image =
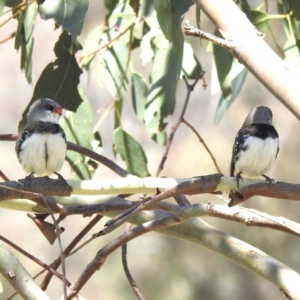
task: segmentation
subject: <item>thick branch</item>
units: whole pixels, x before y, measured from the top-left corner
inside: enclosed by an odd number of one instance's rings
[[[123,244],[134,238],[151,230],[178,238],[187,240],[203,246],[226,257],[228,259],[255,273],[271,282],[287,293],[293,299],[300,299],[300,292],[296,283],[300,281],[300,275],[293,270],[254,247],[214,228],[199,218],[195,218],[195,214],[190,212],[195,210],[191,207],[182,207],[182,209],[175,218],[167,213],[158,211],[152,212],[143,211],[143,213],[133,216],[130,222],[142,225],[135,228],[124,234],[100,250],[92,262],[87,267],[80,277],[72,284],[71,289],[70,298],[74,296],[94,273],[99,268],[103,265],[108,255]],[[106,213],[106,215],[111,217],[115,213]],[[175,225],[182,222],[186,223]],[[230,209],[224,206],[228,211]],[[186,221],[191,218],[193,220]]]
[[[244,187],[240,189],[235,192],[230,193],[231,202],[230,202],[229,206],[233,206],[245,201],[254,196],[263,196],[273,198],[289,200],[295,200],[300,201],[300,184],[294,184],[282,182],[277,182],[273,184],[258,183]]]
[[[300,81],[300,75],[283,61],[265,42],[257,33],[258,32],[245,15],[232,0],[194,0],[195,2],[219,29],[221,34],[229,41],[235,55],[241,63],[245,65],[256,78],[277,98],[300,120],[300,113],[299,90],[298,84]]]
[[[0,271],[3,276],[14,288],[20,294],[23,299],[32,299],[47,300],[51,300],[39,287],[31,277],[30,275],[24,268],[10,251],[6,248],[2,242],[0,242]]]

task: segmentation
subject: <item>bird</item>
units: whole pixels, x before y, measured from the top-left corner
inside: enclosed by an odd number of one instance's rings
[[[16,143],[15,149],[19,162],[27,174],[26,179],[35,176],[39,177],[51,175],[55,173],[60,179],[62,176],[56,172],[59,172],[63,164],[66,154],[67,146],[65,132],[59,124],[59,119],[62,113],[62,107],[53,100],[46,98],[40,98],[42,99],[35,100],[30,107],[27,116],[27,122],[21,134]]]
[[[273,125],[272,126],[273,116],[272,112],[267,106],[256,106],[251,110],[237,134],[234,142],[230,167],[230,176],[236,176],[237,188],[239,188],[239,181],[245,178],[253,178],[263,176],[269,184],[275,181],[264,174],[271,169],[271,168],[277,157],[279,150],[279,137],[277,132]]]

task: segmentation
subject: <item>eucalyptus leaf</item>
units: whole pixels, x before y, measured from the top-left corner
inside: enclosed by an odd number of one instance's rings
[[[144,120],[144,116],[145,106],[147,100],[148,88],[144,79],[141,75],[137,73],[133,73],[132,78],[132,94],[133,106],[136,114],[138,118],[142,121]]]
[[[93,134],[93,112],[91,107],[88,101],[85,97],[81,91],[81,96],[84,100],[78,108],[76,113],[69,112],[60,122],[66,134],[67,140],[74,143],[82,146],[89,149],[98,152],[101,144],[101,140],[99,134]],[[94,172],[98,165],[98,164],[93,161],[87,157],[79,153],[71,151],[67,151],[67,155],[66,159],[69,163],[73,172],[72,177],[75,179],[91,179]]]
[[[53,18],[57,24],[61,26],[71,34],[73,41],[80,35],[83,25],[84,18],[87,10],[89,1],[87,0],[46,0],[41,4],[39,6],[39,11],[42,19],[47,20]]]
[[[33,101],[44,97],[52,99],[59,103],[62,107],[75,112],[82,101],[82,99],[78,91],[79,78],[82,72],[78,65],[74,54],[71,54],[76,51],[73,49],[78,49],[78,44],[72,42],[70,35],[65,30],[60,36],[58,41],[55,45],[54,51],[57,57],[57,59],[53,62],[49,63],[43,71],[35,86],[33,95],[31,100],[24,112],[23,117],[19,125],[19,133],[25,125],[28,110]]]
[[[199,62],[199,61],[195,55],[192,47],[189,43],[185,42],[184,43],[184,52],[182,66],[182,71],[185,76],[189,79],[197,79],[202,72],[202,68]]]
[[[173,113],[175,106],[176,99],[175,94],[182,64],[182,55],[178,56],[178,51],[174,51],[174,44],[169,42],[161,33],[152,39],[152,44],[154,53],[152,70],[150,79],[152,84],[148,94],[144,118],[147,129],[152,139],[156,141],[161,141],[164,139],[157,139],[156,135],[160,133],[165,128],[166,124],[164,120],[167,116]]]
[[[257,29],[259,31],[263,33],[264,33],[267,31],[269,24],[269,15],[263,11],[253,10],[251,12],[251,20],[253,24]]]
[[[120,127],[114,130],[113,135],[113,142],[115,151],[120,155],[126,166],[126,170],[130,173],[137,176],[142,177],[146,177],[150,175],[147,168],[147,161],[146,156],[143,150],[137,141],[130,135]]]
[[[182,47],[183,40],[183,36],[181,28],[182,17],[194,3],[192,0],[154,0],[154,7],[157,13],[157,18],[161,28],[166,38],[177,46]]]
[[[15,38],[15,49],[19,50],[21,47],[21,61],[20,65],[21,69],[25,71],[25,76],[29,84],[32,80],[32,55],[34,43],[33,33],[33,29],[35,21],[37,10],[37,6],[36,2],[34,2],[28,5],[26,9],[18,14],[17,21],[18,19],[18,25]]]
[[[233,78],[232,83],[232,93],[230,97],[224,98],[222,94],[219,101],[218,107],[215,114],[215,123],[219,123],[221,119],[225,112],[238,95],[243,85],[247,75],[248,71],[245,67]]]
[[[112,13],[108,21],[108,31],[102,35],[100,45],[102,44],[106,45],[108,41],[115,40],[111,47],[105,47],[101,53],[100,60],[100,73],[105,85],[115,101],[115,128],[120,127],[120,118],[122,110],[122,101],[128,85],[131,80],[131,71],[129,66],[130,54],[130,46],[129,46],[131,34],[133,28],[135,16],[133,9],[126,1],[118,4]],[[119,32],[123,32],[122,36]]]
[[[214,57],[217,74],[218,79],[222,93],[219,102],[218,107],[215,114],[215,123],[218,123],[221,119],[225,111],[232,103],[235,100],[239,93],[245,80],[247,73],[247,69],[234,58],[227,50],[222,47],[213,44]],[[217,31],[215,35],[218,35]],[[212,85],[216,85],[213,82]]]

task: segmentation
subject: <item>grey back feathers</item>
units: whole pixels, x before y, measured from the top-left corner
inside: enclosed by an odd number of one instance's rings
[[[246,118],[245,122],[243,123],[243,127],[247,125],[254,124],[267,124],[272,125],[272,116],[273,118],[272,112],[268,107],[262,106],[257,106],[252,109]]]

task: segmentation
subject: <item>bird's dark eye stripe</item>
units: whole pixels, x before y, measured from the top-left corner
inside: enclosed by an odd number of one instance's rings
[[[55,107],[49,104],[46,104],[45,106],[46,110],[51,110],[52,112],[53,108]]]

